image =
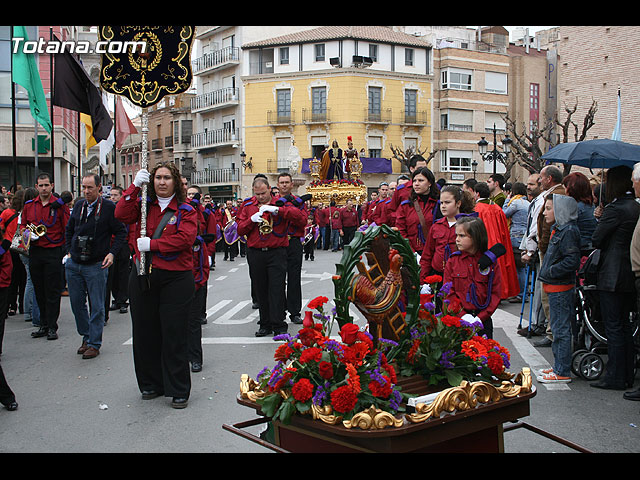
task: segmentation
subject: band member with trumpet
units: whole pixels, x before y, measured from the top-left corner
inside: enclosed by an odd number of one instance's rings
[[[36,179],[36,187],[39,195],[32,200],[25,202],[20,220],[20,231],[29,239],[29,267],[36,298],[40,312],[40,328],[31,334],[32,338],[46,337],[50,340],[58,339],[58,319],[60,311],[60,302],[63,285],[63,268],[62,259],[65,254],[65,231],[70,215],[69,208],[65,199],[56,197],[53,193],[54,185],[48,173],[41,173]]]
[[[272,196],[268,180],[263,177],[256,177],[253,182],[253,196],[243,202],[238,219],[238,235],[247,235],[247,258],[251,278],[256,280],[255,284],[259,307],[259,329],[255,335],[261,337],[273,333],[277,335],[288,331],[285,321],[285,283],[287,268],[287,248],[289,244],[288,233],[290,228],[304,228],[307,219],[304,211],[288,202],[280,206],[276,205],[276,198]]]
[[[136,239],[133,269],[129,280],[130,310],[132,321],[133,353],[136,377],[143,399],[148,400],[162,395],[172,398],[172,408],[186,408],[191,386],[188,352],[188,314],[195,290],[193,271],[193,247],[197,231],[197,214],[194,208],[186,202],[186,193],[181,184],[179,171],[173,162],[158,163],[149,173],[145,168],[138,171],[132,184],[123,192],[123,196],[116,206],[115,218],[126,224],[135,224]],[[141,236],[141,201],[147,201],[146,236]],[[147,199],[139,198],[142,186],[149,183]],[[139,272],[141,254],[145,255],[145,272]]]
[[[233,261],[238,254],[238,249],[239,237],[232,231],[237,227],[236,220],[238,208],[233,206],[232,200],[227,200],[226,204],[221,213],[221,221],[220,225],[223,230],[224,252],[224,261],[228,260]]]
[[[276,202],[277,205],[289,205],[299,209],[303,213],[305,221],[303,225],[299,226],[292,224],[287,232],[289,240],[289,244],[287,248],[287,269],[286,292],[286,309],[289,313],[289,317],[292,323],[297,324],[302,324],[301,312],[302,308],[302,298],[301,275],[303,251],[303,247],[302,240],[305,235],[306,220],[309,214],[306,204],[306,199],[311,196],[297,197],[292,195],[293,185],[293,181],[290,173],[281,173],[278,177],[278,185],[280,197]]]

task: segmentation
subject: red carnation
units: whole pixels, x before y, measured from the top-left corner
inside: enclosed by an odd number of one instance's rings
[[[295,400],[301,402],[305,402],[309,400],[312,396],[314,387],[312,383],[306,378],[302,378],[292,386],[292,394]]]
[[[322,352],[319,348],[315,347],[309,347],[302,351],[299,359],[300,363],[305,363],[311,361],[315,361],[317,362],[321,360]]]
[[[318,296],[309,302],[307,306],[309,309],[314,310],[322,306],[329,301],[327,297],[325,296]]]
[[[385,381],[384,385],[375,380],[370,382],[368,386],[370,391],[375,397],[382,398],[387,398],[391,395],[392,391],[391,383],[389,377],[385,376],[382,377]]]
[[[461,303],[458,298],[454,295],[448,297],[449,303],[447,309],[448,312],[453,313],[459,313],[462,309],[463,308]]]
[[[450,315],[444,315],[441,319],[442,323],[446,326],[453,327],[460,327],[460,319],[461,318]]]
[[[425,277],[424,282],[424,283],[428,284],[432,284],[442,282],[442,276],[438,275],[433,275]]]
[[[351,411],[355,406],[357,402],[357,397],[349,385],[345,385],[338,388],[332,392],[330,396],[332,405],[334,410],[341,413],[346,413]]]
[[[328,380],[333,377],[333,367],[331,363],[326,361],[321,361],[318,366],[320,375],[323,379]]]

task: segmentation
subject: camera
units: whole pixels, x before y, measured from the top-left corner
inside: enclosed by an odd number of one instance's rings
[[[80,261],[89,261],[91,257],[93,241],[94,240],[92,236],[77,236],[78,243],[79,255]]]

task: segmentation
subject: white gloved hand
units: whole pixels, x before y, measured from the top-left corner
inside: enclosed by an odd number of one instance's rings
[[[269,205],[262,205],[260,208],[260,213],[269,212],[275,214],[273,215],[277,215],[278,211],[278,207],[277,206]]]
[[[40,237],[33,232],[31,232],[30,235],[30,240],[33,241],[37,241]]]
[[[259,211],[255,213],[251,216],[251,218],[252,222],[259,223],[261,222],[262,214],[263,213]]]
[[[138,249],[141,252],[146,252],[150,251],[150,240],[152,240],[148,237],[141,237],[137,239],[137,243]]]
[[[467,313],[460,318],[472,325],[477,325],[481,327],[483,326],[482,322],[478,317]]]
[[[137,172],[135,177],[133,181],[133,183],[136,187],[141,188],[143,184],[148,183],[149,183],[150,179],[150,174],[146,169],[142,169]]]

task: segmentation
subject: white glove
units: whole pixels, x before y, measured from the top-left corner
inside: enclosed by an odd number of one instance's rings
[[[150,179],[150,174],[146,169],[142,169],[137,172],[135,177],[133,181],[133,183],[136,187],[141,188],[143,184],[148,183],[149,183]]]
[[[150,251],[150,240],[152,240],[148,237],[141,237],[137,239],[137,243],[138,249],[141,252],[146,252]]]
[[[268,212],[272,213],[275,215],[277,215],[278,211],[278,207],[277,206],[269,205],[262,205],[260,208],[259,212],[261,213]]]
[[[30,235],[30,240],[33,241],[37,241],[40,237],[33,232],[31,232]]]
[[[464,320],[470,324],[474,325],[478,325],[481,327],[483,326],[482,322],[478,317],[467,313],[460,318]]]
[[[259,223],[261,223],[262,213],[263,212],[259,211],[255,213],[251,216],[251,218],[252,222]]]

